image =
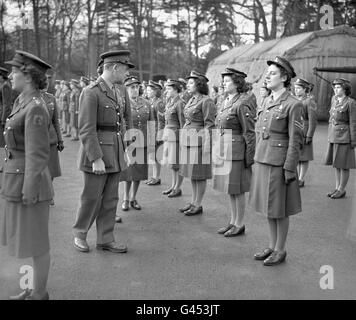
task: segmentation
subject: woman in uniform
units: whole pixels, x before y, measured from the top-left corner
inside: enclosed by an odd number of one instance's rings
[[[255,133],[254,129],[255,123],[254,118],[250,111],[257,109],[247,94],[247,89],[245,79],[247,75],[244,73],[232,68],[226,68],[226,70],[222,73],[224,88],[227,95],[224,102],[218,112],[215,123],[217,130],[216,141],[214,138],[214,146],[220,147],[219,153],[212,152],[220,161],[213,163],[213,189],[229,194],[230,199],[231,215],[229,223],[225,226],[219,229],[217,233],[222,234],[226,237],[238,236],[244,234],[245,228],[243,221],[245,210],[245,192],[248,192],[250,188],[250,183],[255,146]]]
[[[75,79],[71,79],[70,84],[71,89],[70,98],[69,112],[70,116],[70,123],[71,137],[72,135],[71,141],[77,141],[79,140],[78,133],[78,125],[79,103],[79,97],[81,92],[80,87],[79,81]]]
[[[46,88],[46,71],[52,67],[34,55],[18,50],[12,60],[5,62],[13,67],[10,77],[13,89],[21,93],[14,103],[13,109],[6,123],[5,139],[7,146],[7,157],[4,167],[2,188],[1,193],[5,200],[4,212],[1,216],[2,220],[1,243],[8,246],[9,254],[19,258],[33,258],[33,290],[27,290],[18,295],[10,298],[20,300],[39,300],[50,299],[46,288],[50,264],[50,251],[48,230],[49,214],[49,204],[53,197],[53,189],[48,165],[50,156],[49,126],[50,122],[46,105],[41,96],[40,90]]]
[[[269,246],[253,256],[257,260],[264,260],[263,264],[269,266],[278,264],[284,261],[287,255],[285,247],[289,225],[289,216],[301,212],[301,199],[297,176],[297,167],[299,160],[300,149],[303,143],[303,128],[301,116],[302,105],[287,89],[290,85],[291,79],[296,76],[292,65],[285,59],[277,56],[274,61],[267,61],[268,67],[266,78],[267,87],[272,91],[271,96],[265,99],[263,105],[257,110],[256,137],[256,148],[254,160],[255,161],[251,184],[250,197],[251,204],[256,211],[267,216],[270,233],[270,239]]]
[[[177,80],[173,80],[169,79],[166,84],[167,88],[167,97],[169,102],[166,106],[165,115],[165,127],[163,137],[164,143],[163,162],[169,166],[172,171],[172,182],[171,187],[162,193],[171,198],[180,196],[182,195],[181,186],[183,181],[183,177],[179,175],[179,132],[185,123],[184,114],[184,106],[185,104],[183,100],[179,95],[182,89],[181,83]]]
[[[154,117],[154,121],[156,121],[156,144],[155,153],[151,153],[155,159],[152,159],[153,165],[153,171],[152,173],[153,177],[148,180],[146,184],[149,185],[157,185],[161,184],[160,174],[161,168],[161,164],[160,162],[161,158],[159,155],[160,147],[163,143],[162,137],[165,124],[165,117],[164,119],[165,107],[163,101],[161,98],[163,88],[160,84],[150,80],[147,86],[147,95],[150,100],[153,113]]]
[[[311,85],[308,81],[298,78],[294,84],[295,96],[303,103],[302,115],[304,127],[303,131],[304,135],[304,142],[303,147],[301,151],[298,168],[299,180],[299,186],[304,187],[305,183],[304,179],[308,169],[309,165],[309,161],[313,161],[313,145],[312,141],[313,137],[316,127],[317,123],[316,110],[316,104],[313,98],[309,97],[309,92]]]
[[[332,165],[335,169],[335,173],[336,183],[335,190],[327,194],[328,197],[336,199],[345,197],[346,193],[345,189],[349,179],[350,169],[356,168],[354,147],[356,146],[356,101],[350,97],[351,93],[351,85],[349,81],[344,79],[335,79],[332,83],[335,95],[332,97],[329,122],[328,135],[328,146],[325,165]]]
[[[52,181],[55,178],[61,176],[61,169],[59,159],[58,151],[63,152],[64,146],[60,130],[58,111],[58,109],[55,97],[51,94],[47,92],[43,91],[42,93],[42,97],[47,107],[49,113],[50,125],[49,130],[50,150],[49,169]],[[52,200],[50,205],[54,205],[54,200]]]
[[[71,136],[70,131],[70,116],[69,112],[70,98],[70,85],[68,81],[62,80],[61,83],[61,91],[59,99],[60,103],[59,106],[60,110],[62,110],[62,133],[65,134],[65,137],[69,137]]]
[[[141,179],[142,180],[147,180],[148,176],[148,169],[147,154],[149,149],[154,150],[152,148],[148,148],[148,136],[152,131],[149,127],[149,121],[153,121],[153,114],[148,101],[139,96],[139,89],[140,81],[135,77],[128,77],[125,81],[130,100],[131,110],[131,114],[133,125],[131,132],[135,131],[133,142],[127,147],[127,151],[135,160],[134,164],[132,164],[120,174],[120,180],[125,182],[122,210],[127,211],[131,205],[131,207],[137,210],[141,210],[141,206],[137,202],[136,197]]]
[[[216,112],[216,107],[213,101],[208,95],[209,92],[207,83],[209,79],[199,72],[192,71],[188,77],[187,90],[193,95],[184,108],[185,124],[181,131],[181,136],[180,143],[181,149],[179,174],[187,178],[191,179],[192,193],[191,202],[185,206],[178,210],[189,216],[203,213],[202,201],[205,193],[207,180],[212,178],[211,163],[211,131],[214,127]]]

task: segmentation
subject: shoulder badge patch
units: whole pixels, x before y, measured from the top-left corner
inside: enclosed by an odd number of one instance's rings
[[[42,115],[36,114],[38,115],[34,115],[33,120],[33,124],[37,126],[41,126],[43,125],[44,119]]]

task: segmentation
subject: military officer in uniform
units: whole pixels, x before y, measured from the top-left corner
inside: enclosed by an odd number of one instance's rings
[[[9,299],[24,300],[42,300],[49,299],[47,288],[47,282],[50,265],[50,249],[48,229],[49,215],[49,205],[53,197],[53,189],[48,165],[50,154],[49,125],[50,121],[47,108],[41,96],[40,90],[46,88],[46,71],[52,67],[37,57],[24,51],[17,50],[12,60],[5,62],[13,67],[10,76],[13,89],[20,93],[6,122],[5,137],[7,155],[4,166],[3,185],[1,193],[5,200],[4,211],[1,217],[1,243],[8,246],[9,255],[19,258],[33,258],[33,267],[34,277],[33,290],[26,290],[17,296],[11,297]]]
[[[78,125],[79,103],[79,97],[81,92],[81,88],[78,80],[74,79],[71,79],[70,84],[71,88],[70,101],[69,109],[70,119],[70,126],[71,134],[72,136],[71,141],[77,141],[79,140],[78,135]]]
[[[163,163],[169,166],[172,171],[172,183],[171,187],[163,191],[163,194],[168,195],[169,198],[177,197],[182,195],[181,186],[184,178],[179,173],[179,135],[180,129],[185,125],[184,110],[185,103],[180,96],[182,86],[181,82],[177,80],[169,79],[166,84],[167,88],[167,95],[168,101],[165,112],[165,124],[164,133],[162,138],[164,141]]]
[[[65,137],[69,137],[71,136],[70,131],[70,116],[69,112],[70,98],[70,85],[68,81],[62,80],[61,83],[61,92],[59,98],[59,107],[62,112],[62,133],[65,134]]]
[[[155,152],[151,153],[152,162],[153,164],[152,177],[145,183],[148,185],[157,185],[161,184],[160,174],[161,170],[161,158],[160,153],[161,149],[160,147],[163,143],[162,137],[165,124],[165,115],[164,117],[165,109],[165,105],[161,97],[163,88],[161,84],[155,82],[150,80],[147,86],[147,94],[150,101],[152,110],[154,115],[154,120],[156,123],[156,145]]]
[[[191,202],[178,210],[188,216],[203,214],[202,202],[206,189],[207,180],[212,178],[211,163],[211,130],[215,127],[216,107],[213,101],[208,95],[209,91],[207,83],[209,81],[206,76],[193,70],[188,77],[187,90],[192,94],[192,98],[188,102],[184,108],[185,124],[181,130],[180,145],[180,165],[179,174],[191,180],[192,190]]]
[[[214,147],[218,146],[221,152],[213,152],[213,155],[217,155],[218,162],[213,163],[213,189],[229,194],[231,211],[231,215],[229,223],[225,226],[219,229],[218,233],[228,237],[238,236],[245,233],[245,226],[243,222],[245,211],[245,193],[249,192],[255,146],[255,133],[254,129],[255,125],[254,117],[251,110],[256,110],[255,102],[251,99],[248,93],[245,79],[247,76],[245,73],[233,68],[226,68],[222,75],[224,87],[226,94],[225,100],[218,112],[215,123],[216,129],[214,139]],[[227,172],[220,172],[222,167]]]
[[[339,78],[332,82],[333,89],[335,94],[332,98],[331,105],[328,132],[328,146],[325,164],[328,165],[332,165],[335,169],[335,175],[336,183],[335,190],[327,194],[327,196],[333,199],[343,198],[346,194],[346,187],[349,179],[350,169],[356,169],[355,157],[355,153],[354,149],[356,145],[356,101],[350,97],[351,93],[351,82],[345,79]]]
[[[309,92],[311,85],[306,79],[298,78],[294,83],[295,95],[298,100],[302,101],[303,107],[302,114],[304,129],[303,128],[304,140],[303,147],[301,151],[298,168],[299,180],[299,186],[304,187],[305,183],[304,179],[308,169],[309,165],[309,161],[312,161],[314,159],[313,154],[313,137],[316,129],[317,123],[316,104],[314,98],[309,96]]]
[[[124,181],[124,193],[122,205],[122,210],[127,211],[130,207],[136,210],[140,210],[142,209],[136,198],[140,182],[140,181],[148,179],[148,166],[147,155],[150,151],[154,151],[154,144],[155,140],[152,136],[149,142],[149,134],[154,134],[154,129],[149,126],[154,122],[154,116],[153,111],[148,101],[139,96],[139,88],[140,82],[136,77],[130,76],[125,81],[130,100],[132,123],[133,130],[127,136],[125,140],[128,140],[129,144],[127,151],[136,161],[120,174],[120,181]]]
[[[127,166],[124,151],[124,144],[120,129],[121,124],[121,117],[115,84],[122,83],[128,75],[128,70],[135,67],[129,60],[130,52],[125,50],[107,52],[102,54],[104,74],[95,82],[84,88],[80,97],[79,120],[79,135],[81,142],[79,166],[84,175],[84,188],[81,196],[81,200],[75,223],[73,227],[74,239],[74,245],[79,251],[88,252],[89,248],[86,240],[88,231],[96,219],[97,239],[97,249],[118,253],[128,252],[126,246],[115,242],[114,233],[115,217],[118,200],[118,193],[119,175]]]
[[[0,146],[2,149],[5,145],[3,134],[4,128],[5,123],[8,116],[11,112],[12,108],[12,91],[10,83],[8,81],[8,70],[4,68],[0,67]]]
[[[267,216],[270,233],[269,247],[254,255],[255,260],[264,260],[263,264],[267,266],[277,265],[285,260],[287,254],[285,247],[289,224],[289,216],[301,212],[301,199],[297,176],[297,167],[299,160],[300,150],[303,143],[303,127],[301,115],[302,105],[287,89],[290,85],[291,79],[296,76],[292,65],[285,59],[277,56],[273,61],[267,61],[268,67],[266,78],[267,87],[272,91],[270,97],[265,99],[263,105],[257,110],[256,137],[256,148],[254,160],[254,167],[250,191],[251,204],[256,211]]]

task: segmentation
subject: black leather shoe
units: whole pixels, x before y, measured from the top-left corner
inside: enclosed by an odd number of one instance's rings
[[[266,266],[272,266],[277,265],[285,261],[287,253],[286,252],[286,251],[281,252],[277,251],[273,251],[273,252],[268,258],[264,260],[263,264]]]
[[[147,182],[147,185],[152,185],[150,186],[155,185],[160,185],[161,183],[161,179],[158,179],[152,178],[151,181]]]
[[[25,290],[19,294],[17,295],[11,296],[10,295],[9,300],[24,300],[29,296],[31,295],[32,291],[33,290],[27,289]]]
[[[182,190],[180,189],[176,190],[174,190],[169,194],[168,195],[169,199],[170,198],[178,197],[182,195]]]
[[[335,190],[328,193],[327,192],[327,197],[330,197],[339,190],[336,189]]]
[[[303,180],[299,180],[298,183],[300,188],[304,187],[305,183],[305,181]]]
[[[127,248],[125,245],[114,243],[116,242],[110,242],[112,243],[104,244],[97,244],[96,249],[105,251],[103,250],[109,251],[115,253],[125,253],[127,252]]]
[[[245,233],[245,225],[244,225],[240,227],[238,227],[234,225],[231,229],[225,232],[224,235],[226,237],[232,237],[242,235]]]
[[[144,183],[148,184],[154,179],[152,178],[150,178]]]
[[[163,191],[162,194],[166,195],[170,194],[173,190],[173,188],[169,188],[169,189]]]
[[[184,212],[190,209],[193,205],[190,203],[188,204],[187,205],[183,207],[178,209],[178,211],[183,213]]]
[[[89,252],[89,247],[86,241],[87,240],[85,240],[75,237],[74,240],[73,244],[76,249],[81,252]]]
[[[32,294],[28,296],[27,296],[25,300],[49,300],[49,295],[47,291],[44,296],[40,297],[36,295],[32,295]]]
[[[346,190],[342,191],[338,190],[330,196],[333,199],[337,199],[344,198],[346,194]]]
[[[217,233],[219,234],[223,234],[229,230],[235,225],[231,224],[228,224],[228,225],[219,229],[218,229]]]
[[[130,201],[130,206],[135,209],[137,210],[141,210],[141,206],[138,204],[137,200],[132,200],[134,201]]]
[[[183,213],[187,216],[191,216],[201,214],[203,213],[203,207],[201,206],[197,207],[197,206],[192,205],[192,207],[188,210]]]
[[[254,259],[257,260],[264,260],[270,256],[273,252],[274,251],[270,248],[265,248],[264,250],[255,254],[254,255]]]
[[[129,209],[129,200],[124,200],[122,203],[122,210],[124,211],[128,211]]]
[[[115,218],[115,222],[118,223],[122,223],[122,218],[120,216],[116,215]]]

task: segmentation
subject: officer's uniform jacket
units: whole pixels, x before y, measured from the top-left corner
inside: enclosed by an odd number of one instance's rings
[[[130,100],[131,108],[131,113],[134,135],[133,135],[136,148],[137,147],[150,147],[154,146],[155,142],[155,122],[156,120],[154,112],[150,105],[149,101],[139,96],[136,100]],[[138,134],[137,131],[140,131],[141,134]]]
[[[246,167],[251,166],[254,158],[256,137],[255,136],[255,123],[251,108],[254,108],[253,102],[245,92],[240,94],[235,94],[230,100],[226,99],[222,104],[217,114],[215,123],[216,127],[216,135],[214,140],[215,146],[220,148],[220,152],[219,157],[226,160],[245,160]]]
[[[314,135],[316,129],[317,123],[316,104],[314,98],[312,97],[305,96],[301,101],[303,106],[302,109],[302,116],[304,129],[303,130],[304,137],[308,137],[312,138]]]
[[[345,96],[341,102],[333,95],[331,104],[330,113],[328,132],[328,141],[331,143],[346,144],[350,143],[352,147],[356,147],[356,101],[350,97]]]
[[[68,109],[70,113],[75,113],[76,115],[79,111],[79,104],[80,90],[76,89],[75,89],[70,92],[70,98],[69,109]]]
[[[256,148],[254,160],[257,162],[274,166],[281,166],[286,170],[294,172],[298,164],[301,147],[303,143],[303,125],[301,115],[302,103],[294,97],[288,91],[284,91],[276,101],[271,101],[271,96],[264,99],[264,103],[257,111],[257,121],[255,129],[256,133]]]
[[[162,139],[165,141],[179,142],[179,130],[183,127],[185,123],[184,110],[185,103],[183,99],[178,95],[174,98],[170,98],[166,106],[165,113],[165,128],[164,133]]]
[[[162,141],[163,132],[165,125],[165,105],[162,99],[158,98],[154,98],[151,105],[155,121],[156,121],[156,129],[157,133],[156,136],[156,141]]]
[[[193,95],[186,90],[185,90],[181,93],[180,94],[181,97],[185,103],[189,103],[188,102],[192,96]]]
[[[182,146],[186,146],[193,147],[202,146],[211,136],[211,130],[215,127],[216,107],[213,101],[210,97],[201,94],[197,94],[199,95],[194,96],[189,100],[184,109],[185,124],[181,130],[180,141]],[[204,133],[204,135],[198,136],[198,139],[190,139],[189,131],[193,130],[197,133],[202,129],[208,129]],[[205,145],[206,149],[209,145]]]
[[[37,198],[38,201],[47,201],[53,199],[53,189],[48,164],[50,155],[49,132],[49,116],[48,111],[39,91],[33,91],[29,93],[22,94],[16,99],[13,109],[6,122],[4,134],[6,144],[5,148],[6,152],[6,158],[4,164],[3,180],[1,194],[9,201],[21,202],[24,199],[32,199]]]
[[[120,84],[115,86],[117,91],[116,95],[118,100],[119,100],[120,114],[120,121],[122,124],[120,127],[121,133],[124,138],[126,133],[126,132],[132,128],[133,126],[131,112],[130,99],[125,85]]]
[[[12,106],[12,91],[10,85],[6,80],[4,83],[0,85],[0,120],[2,125],[4,125],[8,116],[11,112]]]
[[[60,129],[58,112],[58,108],[56,102],[55,96],[47,92],[42,92],[42,97],[47,107],[49,114],[50,125],[49,128],[49,135],[50,145],[57,145],[59,141],[62,141],[61,131]]]
[[[96,160],[100,158],[105,162],[106,173],[122,172],[127,166],[124,151],[124,144],[121,132],[121,108],[115,95],[116,91],[109,87],[102,77],[98,77],[97,81],[84,88],[80,96],[79,105],[79,137],[81,141],[79,164],[79,169],[85,172],[92,172],[92,163]]]
[[[71,94],[70,90],[66,89],[62,90],[59,96],[59,109],[63,111],[67,111],[69,110],[70,102],[70,94]]]

